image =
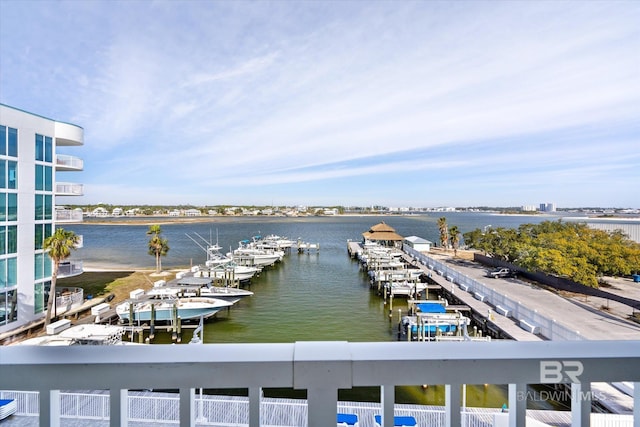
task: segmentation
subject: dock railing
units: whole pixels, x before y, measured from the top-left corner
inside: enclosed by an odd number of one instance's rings
[[[571,384],[572,426],[589,427],[591,420],[592,382],[634,382],[634,421],[640,419],[640,341],[584,341],[502,342],[444,342],[433,345],[404,342],[355,343],[343,342],[301,342],[282,344],[207,344],[196,346],[185,345],[44,347],[40,346],[0,346],[0,388],[7,390],[39,390],[39,425],[60,426],[61,401],[60,390],[108,390],[110,426],[127,425],[130,419],[128,389],[179,389],[178,419],[181,426],[195,426],[198,415],[195,390],[199,388],[248,388],[248,406],[243,409],[250,427],[265,425],[261,419],[262,388],[292,388],[307,391],[306,426],[334,426],[338,409],[338,390],[356,387],[380,387],[381,402],[380,409],[385,426],[392,426],[396,385],[445,384],[444,426],[463,426],[461,391],[462,384],[509,384],[508,425],[513,427],[525,425],[527,384]]]
[[[404,245],[403,250],[409,255],[437,274],[473,295],[479,295],[483,297],[483,301],[493,306],[498,314],[508,313],[511,318],[529,325],[533,328],[539,328],[539,333],[550,340],[583,340],[584,338],[579,331],[573,329],[539,313],[508,297],[492,289],[475,279],[465,275],[444,263],[415,250],[408,245]]]

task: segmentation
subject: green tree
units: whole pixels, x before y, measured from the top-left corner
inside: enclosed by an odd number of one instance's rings
[[[48,252],[49,257],[53,260],[53,269],[49,294],[47,304],[47,308],[44,326],[48,326],[52,317],[52,313],[53,303],[56,297],[56,284],[60,263],[71,255],[71,251],[77,248],[80,239],[81,238],[72,231],[68,231],[58,227],[52,235],[44,240],[43,249]]]
[[[446,250],[448,247],[449,238],[447,221],[446,217],[440,217],[438,220],[438,225],[440,236],[440,243],[442,247]]]
[[[451,244],[454,250],[454,257],[457,256],[457,251],[459,246],[460,238],[461,235],[458,226],[453,225],[455,226],[453,226],[449,228],[449,232]]]
[[[151,237],[148,243],[148,253],[155,257],[156,265],[156,273],[160,273],[162,269],[161,258],[162,256],[166,256],[169,250],[168,240],[161,236],[162,231],[160,225],[150,225],[148,230],[146,234],[151,236]]]

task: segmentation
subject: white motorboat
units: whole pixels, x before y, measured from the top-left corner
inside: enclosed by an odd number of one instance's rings
[[[146,292],[146,295],[152,298],[161,299],[173,298],[192,297],[213,298],[235,303],[241,299],[253,295],[253,292],[247,290],[234,287],[224,286],[213,286],[207,285],[203,286],[195,285],[168,285],[153,288]]]
[[[170,322],[177,318],[183,320],[188,320],[211,317],[222,309],[234,305],[230,302],[214,298],[182,298],[166,300],[150,300],[139,302],[133,301],[125,302],[116,306],[116,313],[122,322],[137,321],[145,322],[151,320],[153,310],[155,321],[161,322]]]

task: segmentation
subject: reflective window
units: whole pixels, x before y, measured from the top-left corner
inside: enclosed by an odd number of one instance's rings
[[[12,258],[7,258],[7,287],[17,286],[18,282],[17,277],[17,258],[16,257]]]
[[[6,237],[7,245],[7,252],[8,254],[12,254],[17,253],[17,241],[18,243],[17,234],[17,226],[8,226],[7,229],[7,239]]]
[[[0,188],[7,188],[6,183],[6,160],[0,160]]]
[[[7,127],[5,126],[0,125],[0,155],[6,155],[6,151],[7,131]]]
[[[3,289],[7,287],[7,281],[6,268],[7,260],[5,259],[0,259],[0,291],[1,293]]]
[[[17,162],[13,161],[8,161],[7,164],[8,179],[7,180],[7,188],[12,189],[16,189],[17,187]]]
[[[36,283],[34,286],[34,314],[36,314],[44,312],[44,308],[45,304],[44,299],[44,283]]]
[[[53,145],[52,138],[50,137],[45,137],[45,152],[44,161],[48,162],[52,162],[53,160]]]
[[[53,175],[53,168],[50,166],[45,166],[44,169],[44,190],[47,191],[52,191]]]
[[[18,217],[18,202],[17,193],[7,193],[7,221],[17,221]]]
[[[44,196],[40,194],[36,194],[35,197],[35,220],[43,220],[44,218]]]
[[[6,193],[1,193],[0,191],[0,221],[6,221],[6,217],[7,217],[6,213],[7,209],[6,203],[7,195]]]
[[[49,220],[53,219],[53,196],[51,195],[45,195],[44,198],[44,218],[45,220]]]
[[[12,128],[8,128],[7,155],[13,157],[18,157],[18,133],[17,129]]]
[[[0,325],[7,324],[13,322],[17,320],[17,291],[15,290],[4,292],[5,293],[0,292]]]
[[[35,137],[35,159],[38,161],[44,161],[44,138],[42,135],[36,134]]]

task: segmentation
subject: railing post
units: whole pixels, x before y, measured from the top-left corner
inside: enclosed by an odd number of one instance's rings
[[[196,423],[195,419],[195,415],[196,411],[194,410],[195,402],[195,388],[180,388],[180,404],[179,402],[180,424],[182,426],[195,427]]]
[[[111,389],[110,391],[109,408],[110,420],[109,424],[111,427],[126,426],[128,425],[128,408],[129,404],[128,391],[127,389]]]
[[[633,418],[634,422],[633,427],[640,427],[640,382],[636,382],[632,385],[634,385],[634,394],[633,398],[634,402],[633,409]]]
[[[461,425],[461,413],[460,384],[445,384],[445,425],[448,427],[456,427]]]
[[[588,381],[587,383],[571,383],[571,411],[572,427],[590,427],[591,401],[591,385]]]
[[[308,426],[329,426],[336,423],[337,407],[337,389],[325,388],[310,388],[307,390],[308,408]]]
[[[250,387],[249,390],[249,427],[260,427],[260,409],[262,389],[259,387]]]
[[[394,426],[394,418],[395,396],[395,385],[381,385],[381,410],[382,426],[387,427]]]
[[[60,427],[60,390],[40,390],[39,395],[39,412],[40,410],[39,425],[42,427]]]
[[[508,389],[508,394],[509,402],[508,406],[509,416],[509,427],[518,427],[526,424],[526,384],[518,383],[516,384],[509,384]]]

